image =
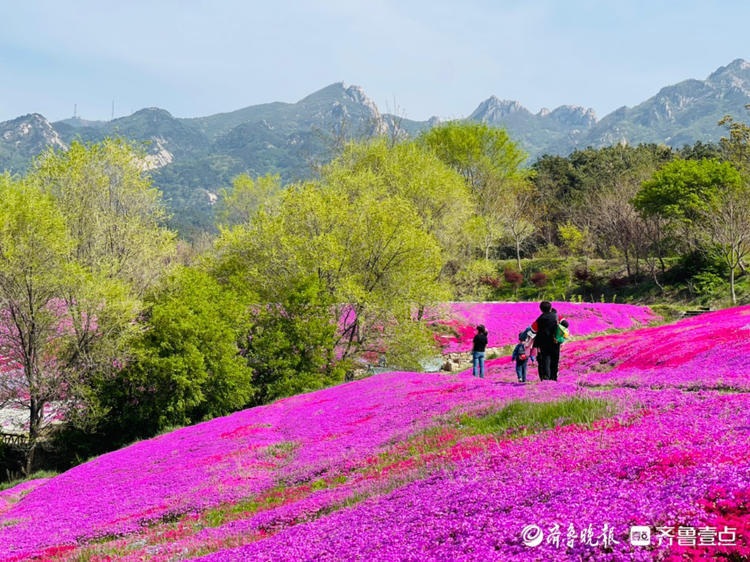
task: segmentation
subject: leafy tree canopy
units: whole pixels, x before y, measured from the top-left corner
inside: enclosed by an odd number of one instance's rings
[[[232,412],[245,406],[253,397],[255,390],[252,384],[251,373],[240,353],[239,342],[248,329],[246,307],[236,295],[222,287],[207,273],[197,268],[178,268],[154,290],[147,295],[142,334],[134,344],[129,362],[118,377],[101,381],[100,392],[103,403],[119,418],[126,420],[135,436],[149,434],[168,425],[185,424]]]
[[[723,162],[713,159],[701,160],[674,160],[653,174],[652,178],[643,182],[634,200],[635,207],[647,216],[656,215],[671,219],[690,222],[698,219],[700,214],[705,211],[707,202],[715,193],[724,189],[739,185],[742,181],[741,175],[730,162]]]
[[[478,188],[483,182],[483,176],[488,175],[501,178],[513,176],[517,173],[521,164],[527,156],[510,138],[504,129],[492,127],[482,123],[452,121],[430,129],[422,134],[418,141],[430,149],[444,162],[459,172],[473,188]]]
[[[281,179],[279,175],[268,174],[254,179],[247,174],[241,174],[233,179],[231,189],[220,189],[216,210],[217,225],[226,227],[249,222],[255,213],[261,206],[269,204],[281,190]]]
[[[36,159],[27,180],[53,196],[65,220],[71,237],[75,244],[73,256],[78,263],[107,277],[121,279],[141,292],[153,284],[161,270],[159,263],[167,259],[174,250],[174,234],[162,226],[167,218],[160,192],[152,185],[150,177],[145,173],[145,155],[139,146],[121,139],[108,139],[96,144],[72,143],[68,151],[49,150]]]

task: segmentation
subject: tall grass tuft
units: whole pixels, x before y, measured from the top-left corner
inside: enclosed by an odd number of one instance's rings
[[[618,412],[613,404],[603,399],[575,397],[551,402],[535,402],[515,401],[511,402],[501,409],[478,417],[466,415],[461,418],[460,423],[472,429],[475,434],[510,434],[521,436],[564,425],[577,424],[588,425],[599,419],[611,417]]]

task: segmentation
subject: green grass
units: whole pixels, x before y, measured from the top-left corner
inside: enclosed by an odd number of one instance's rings
[[[266,448],[265,453],[266,457],[271,458],[279,458],[284,457],[292,453],[300,444],[293,441],[282,441],[277,443],[270,445]]]
[[[41,471],[38,471],[26,477],[10,481],[0,483],[0,491],[12,488],[22,483],[42,478],[51,478],[58,475],[58,473],[54,471],[45,470]]]
[[[478,417],[466,415],[461,418],[461,424],[470,427],[476,434],[510,434],[522,436],[560,426],[574,424],[590,424],[599,419],[610,417],[617,413],[616,409],[612,403],[598,398],[573,398],[550,402],[534,402],[514,401],[497,411]]]
[[[584,387],[590,391],[608,391],[613,390],[619,388],[634,388],[634,387],[621,384],[587,384],[579,383],[579,385]]]

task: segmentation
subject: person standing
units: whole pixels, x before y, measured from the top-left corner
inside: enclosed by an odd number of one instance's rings
[[[512,352],[511,361],[515,362],[516,373],[519,383],[527,383],[527,364],[529,361],[534,362],[534,356],[528,352],[526,348],[527,336],[527,332],[525,331],[519,334],[519,342]]]
[[[485,326],[481,324],[477,326],[477,333],[473,339],[472,358],[473,372],[473,376],[477,378],[477,372],[479,369],[479,378],[484,378],[485,372],[485,351],[488,341],[488,334]]]
[[[552,309],[551,303],[547,301],[540,302],[540,309],[542,313],[531,326],[536,333],[535,342],[535,346],[539,351],[537,358],[539,376],[541,380],[548,380],[557,381],[560,352],[560,345],[557,341],[558,316]]]

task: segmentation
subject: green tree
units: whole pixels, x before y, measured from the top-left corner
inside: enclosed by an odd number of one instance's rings
[[[735,269],[741,266],[748,253],[749,224],[747,217],[750,211],[747,182],[732,162],[720,162],[716,160],[699,160],[695,161],[675,160],[658,172],[649,180],[643,183],[634,200],[636,206],[644,216],[660,218],[670,224],[682,224],[694,231],[698,241],[719,248],[723,259],[729,268],[731,300],[736,303],[735,284]]]
[[[340,327],[330,347],[342,362],[370,353],[382,353],[399,332],[398,325],[414,320],[405,310],[413,311],[416,306],[441,300],[447,294],[438,279],[443,263],[441,248],[434,234],[428,230],[426,215],[409,196],[410,181],[417,185],[417,179],[404,172],[403,176],[384,174],[388,182],[366,166],[356,174],[361,179],[369,176],[370,182],[352,182],[351,177],[337,169],[323,173],[323,182],[313,182],[289,187],[281,196],[278,208],[259,213],[251,224],[238,226],[223,232],[218,242],[217,275],[221,279],[239,286],[253,286],[258,292],[260,304],[284,303],[301,279],[315,279],[320,290],[332,304],[329,310],[328,322]]]
[[[531,178],[537,188],[538,198],[545,206],[545,219],[541,225],[541,231],[548,242],[559,243],[557,226],[569,221],[581,227],[589,227],[599,252],[605,255],[611,244],[611,240],[593,230],[597,227],[592,220],[599,214],[600,198],[618,197],[619,193],[628,191],[633,184],[638,185],[655,171],[673,158],[672,151],[668,147],[652,144],[634,146],[620,145],[598,149],[590,148],[575,151],[567,157],[544,156],[531,167],[535,173]],[[629,196],[623,194],[622,199],[628,204]]]
[[[711,195],[703,212],[700,228],[709,243],[715,246],[729,269],[730,285],[730,293],[733,305],[737,303],[735,284],[736,270],[750,253],[750,185],[746,181],[736,185],[731,185]]]
[[[736,121],[732,116],[727,115],[717,123],[728,130],[728,136],[720,139],[720,147],[723,154],[726,159],[734,163],[744,173],[750,173],[750,126],[744,123]],[[746,104],[746,109],[750,109],[750,104]]]
[[[418,143],[400,143],[392,146],[384,137],[372,141],[348,144],[340,156],[322,169],[321,182],[348,191],[353,198],[364,192],[400,197],[409,202],[419,217],[423,229],[435,237],[442,247],[447,259],[456,258],[465,243],[464,227],[473,210],[471,195],[461,177]]]
[[[94,378],[112,376],[128,358],[129,343],[136,334],[140,295],[157,280],[173,250],[173,234],[161,226],[165,216],[159,195],[143,172],[144,156],[125,141],[109,140],[89,146],[74,142],[69,151],[43,153],[23,180],[3,179],[3,230],[0,240],[6,259],[3,317],[0,326],[10,338],[4,347],[17,343],[13,356],[27,382],[16,388],[16,397],[25,400],[31,416],[28,431],[30,446],[26,470],[32,469],[35,445],[43,438],[52,407],[56,416],[76,425],[93,425],[107,413],[92,389]],[[21,315],[11,312],[20,305],[24,308]],[[25,285],[25,296],[17,291]]]
[[[707,202],[722,189],[741,184],[741,175],[731,163],[709,159],[707,160],[674,160],[654,173],[652,177],[642,183],[633,200],[635,207],[646,216],[657,215],[670,220],[689,224],[699,219],[707,209]]]
[[[450,122],[424,132],[417,140],[444,162],[463,176],[469,188],[478,220],[469,225],[474,239],[474,246],[482,249],[485,259],[489,259],[490,250],[502,237],[508,237],[517,248],[517,258],[520,253],[519,235],[522,240],[528,237],[528,225],[532,223],[519,215],[519,198],[525,199],[525,191],[518,188],[523,182],[520,166],[526,155],[510,138],[504,129],[490,127],[482,123]],[[529,208],[528,213],[534,211]]]
[[[542,155],[531,167],[532,172],[531,179],[534,184],[538,200],[544,207],[545,213],[540,225],[541,234],[547,244],[553,244],[560,241],[558,225],[571,222],[572,217],[571,212],[576,194],[580,191],[583,180],[579,171],[573,164],[570,158],[556,155]]]
[[[3,373],[0,400],[25,409],[29,414],[27,434],[29,445],[26,461],[26,473],[31,472],[36,447],[44,435],[53,413],[50,409],[51,404],[61,400],[69,371],[58,360],[58,349],[66,332],[65,310],[60,297],[68,280],[64,273],[67,259],[73,243],[67,235],[64,220],[50,197],[24,182],[13,180],[8,175],[0,177],[0,353],[19,369]]]
[[[157,287],[147,295],[142,334],[134,344],[128,364],[116,377],[99,380],[99,392],[103,404],[112,411],[115,428],[108,428],[114,434],[124,431],[131,438],[151,435],[166,426],[192,423],[234,411],[251,402],[256,390],[252,382],[252,373],[241,354],[241,344],[249,329],[247,310],[239,296],[219,283],[210,275],[196,267],[176,269]]]
[[[279,294],[276,302],[252,307],[250,334],[242,352],[253,375],[253,384],[258,390],[253,402],[261,404],[278,398],[311,391],[344,380],[346,364],[337,362],[334,347],[338,326],[331,320],[331,311],[334,304],[327,293],[321,289],[318,278],[312,277],[307,279],[293,280]]]
[[[459,172],[474,190],[480,190],[485,183],[487,176],[498,178],[508,178],[517,174],[519,167],[526,157],[525,153],[512,141],[504,129],[490,127],[483,123],[451,121],[428,130],[419,137],[419,141],[435,153],[438,158]]]
[[[53,196],[65,220],[74,244],[72,256],[78,264],[108,278],[121,280],[129,284],[140,295],[155,283],[174,249],[174,234],[162,226],[167,217],[160,193],[153,185],[145,169],[145,155],[139,147],[122,139],[106,139],[100,143],[84,144],[74,141],[69,150],[56,152],[50,149],[36,159],[27,180]]]
[[[53,197],[24,180],[12,180],[6,176],[0,179],[0,353],[19,368],[0,380],[0,401],[11,402],[27,411],[30,417],[25,428],[29,443],[25,471],[32,471],[37,445],[48,436],[53,418],[62,417],[80,425],[103,413],[96,409],[90,391],[91,377],[96,373],[111,373],[115,370],[114,361],[122,356],[125,342],[134,330],[133,321],[137,311],[137,303],[122,284],[96,275],[77,264],[71,256],[75,247],[74,240],[69,236],[66,222]]]
[[[578,228],[569,221],[558,226],[559,236],[563,243],[566,250],[570,255],[583,257],[587,262],[593,247],[591,238],[591,234],[588,227]]]
[[[268,174],[254,179],[247,174],[242,174],[232,179],[232,185],[230,189],[222,188],[219,192],[219,199],[216,210],[217,225],[221,227],[228,227],[249,222],[255,213],[261,206],[270,204],[281,190],[281,180],[279,175]]]

